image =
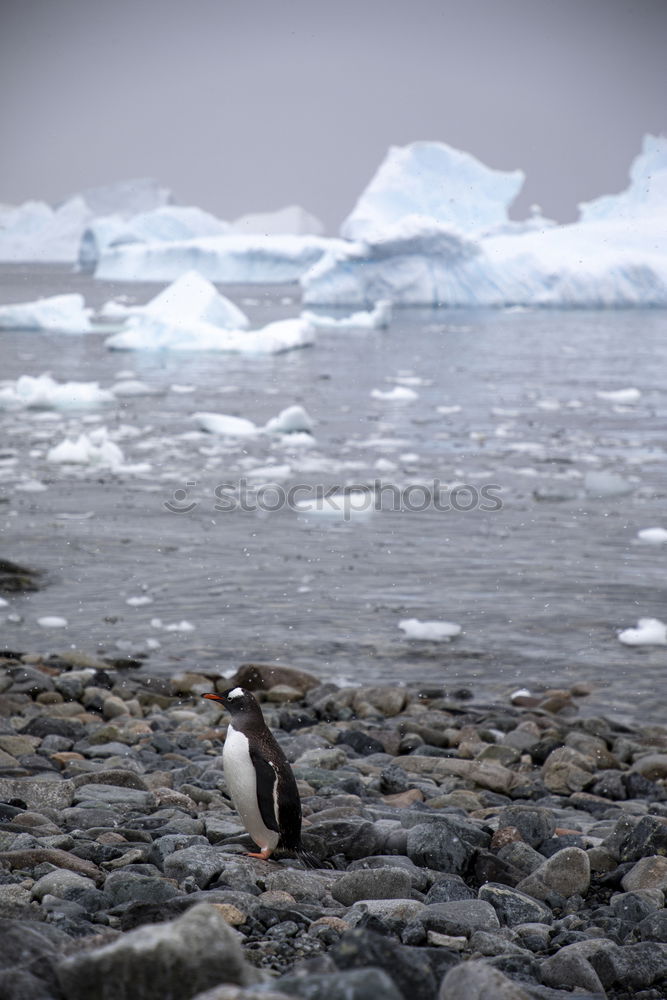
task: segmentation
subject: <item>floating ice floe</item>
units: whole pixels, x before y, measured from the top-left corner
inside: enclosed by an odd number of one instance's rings
[[[104,427],[100,427],[88,434],[82,433],[74,440],[67,438],[59,444],[51,448],[47,454],[47,460],[54,463],[78,465],[92,465],[105,467],[113,469],[122,466],[124,462],[124,457],[121,450],[108,436],[108,430]]]
[[[170,323],[162,320],[147,319],[143,318],[131,319],[124,330],[107,338],[105,342],[107,347],[118,350],[210,351],[250,355],[266,355],[279,353],[308,346],[314,342],[314,331],[307,323],[298,319],[277,321],[257,330],[228,330],[204,321]]]
[[[313,426],[313,420],[301,405],[293,405],[282,410],[277,416],[270,419],[266,424],[264,430],[270,433],[287,434],[304,433],[311,433]]]
[[[638,530],[637,536],[641,542],[653,545],[661,545],[667,543],[667,529],[660,527],[655,527]]]
[[[44,330],[72,334],[87,333],[91,331],[89,312],[85,307],[83,296],[77,293],[67,293],[28,302],[0,306],[0,329],[27,330]]]
[[[71,382],[59,383],[47,374],[36,377],[25,375],[0,388],[0,409],[76,409],[107,404],[115,401],[114,393],[100,388],[98,382]]]
[[[454,637],[458,636],[462,630],[461,626],[455,623],[434,621],[421,621],[415,618],[400,621],[398,626],[405,634],[406,638],[410,639],[432,641],[442,641],[449,642]]]
[[[667,139],[647,136],[642,153],[632,165],[630,186],[625,193],[606,200],[603,208],[583,210],[580,222],[537,230],[503,233],[483,232],[484,224],[475,228],[463,218],[456,221],[431,208],[422,209],[409,196],[414,182],[418,191],[420,182],[411,172],[399,171],[406,194],[402,200],[390,184],[390,202],[367,200],[362,214],[352,213],[360,224],[345,228],[344,233],[357,241],[331,248],[302,278],[303,300],[308,305],[363,305],[381,298],[389,298],[399,305],[487,306],[576,306],[589,308],[667,305]],[[489,193],[495,211],[506,211],[506,181],[490,172]],[[461,159],[457,184],[468,186],[472,203],[477,199],[477,168]],[[443,197],[448,197],[449,177],[442,186]]]
[[[393,402],[408,402],[413,401],[418,398],[418,393],[408,387],[398,385],[389,390],[373,389],[370,394],[372,398],[379,400]]]
[[[321,236],[324,232],[324,225],[319,219],[298,205],[291,205],[275,211],[266,213],[252,213],[244,215],[231,223],[231,228],[235,233],[271,236],[288,235],[310,235]]]
[[[231,234],[165,243],[132,244],[108,248],[102,252],[95,274],[98,279],[130,281],[169,281],[194,268],[209,280],[226,283],[283,283],[296,281],[328,250],[343,243],[342,241],[318,236],[283,235],[279,236],[241,235]]]
[[[290,478],[292,471],[290,464],[274,464],[254,468],[250,468],[247,472],[248,477],[256,480],[260,480],[266,483],[277,483],[282,482]]]
[[[619,632],[618,639],[623,643],[629,645],[667,645],[667,625],[658,619],[652,618],[643,618],[639,620],[636,628],[629,628]]]
[[[37,623],[40,627],[47,628],[58,628],[67,627],[68,621],[66,618],[58,616],[44,616],[37,619]]]
[[[159,394],[161,390],[137,379],[125,379],[114,384],[110,390],[116,398],[126,398]]]
[[[314,326],[329,329],[343,330],[362,329],[385,329],[390,325],[392,313],[392,304],[390,300],[386,299],[377,301],[372,311],[360,311],[344,317],[336,318],[307,311],[302,312],[302,317]]]
[[[623,405],[631,405],[637,403],[641,397],[641,391],[635,387],[625,388],[626,389],[603,391],[596,391],[597,398],[610,402]]]
[[[210,412],[195,412],[192,418],[200,429],[212,434],[234,437],[241,437],[254,436],[259,432],[259,428],[250,420],[235,416]]]
[[[148,325],[154,321],[157,327],[161,324],[186,326],[191,323],[202,321],[225,330],[238,330],[245,329],[250,325],[246,314],[229,299],[218,291],[213,284],[195,270],[190,270],[177,278],[144,306],[122,306],[118,303],[115,308],[116,318],[124,318],[138,320],[133,326]]]
[[[628,480],[616,473],[604,470],[588,470],[584,476],[584,488],[589,495],[599,497],[608,497],[623,496],[632,492],[633,486]]]
[[[125,602],[127,605],[135,607],[140,607],[149,605],[153,603],[153,598],[147,595],[140,595],[127,598]]]
[[[373,492],[365,490],[351,490],[331,494],[328,490],[312,498],[296,501],[295,508],[298,514],[347,521],[368,517],[375,511],[375,497]]]

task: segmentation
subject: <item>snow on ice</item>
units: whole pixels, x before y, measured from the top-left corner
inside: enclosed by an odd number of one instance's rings
[[[47,374],[36,377],[25,375],[21,376],[14,382],[7,383],[0,390],[0,409],[76,409],[115,402],[114,392],[100,388],[98,382],[71,382],[59,383]]]
[[[308,346],[314,342],[314,331],[306,321],[298,319],[276,321],[256,330],[229,330],[203,320],[186,320],[168,321],[151,317],[136,317],[129,320],[125,328],[105,341],[107,347],[118,350],[213,351],[249,355],[270,355]]]
[[[272,236],[289,234],[302,236],[307,235],[321,236],[324,232],[324,225],[319,219],[298,205],[291,205],[272,212],[247,214],[235,220],[230,226],[234,233]]]

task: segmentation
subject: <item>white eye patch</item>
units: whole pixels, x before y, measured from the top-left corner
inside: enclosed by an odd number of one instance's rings
[[[244,696],[244,692],[242,688],[236,687],[230,691],[228,695],[227,694],[228,699],[238,698],[242,698]]]

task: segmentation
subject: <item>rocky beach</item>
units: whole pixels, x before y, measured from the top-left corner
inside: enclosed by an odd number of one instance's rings
[[[667,727],[616,722],[586,713],[587,686],[517,693],[505,703],[478,703],[472,691],[435,685],[339,687],[289,667],[247,663],[229,680],[207,673],[182,673],[167,679],[147,675],[134,665],[75,653],[45,656],[6,651],[0,666],[0,993],[3,1000],[287,1000],[364,1000],[381,996],[390,1000],[559,1000],[566,997],[659,1000],[667,994]],[[228,716],[202,694],[231,686],[253,690],[297,777],[304,813],[304,847],[322,860],[317,870],[287,856],[264,862],[244,857],[252,846],[227,796],[221,752]]]

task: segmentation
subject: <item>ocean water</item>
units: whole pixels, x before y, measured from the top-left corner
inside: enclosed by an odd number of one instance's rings
[[[141,654],[145,671],[168,675],[181,669],[228,671],[248,660],[296,665],[327,679],[359,683],[424,681],[472,689],[479,699],[508,693],[518,687],[558,686],[586,680],[594,686],[588,709],[660,721],[667,703],[666,647],[624,647],[616,634],[646,616],[667,620],[666,548],[640,543],[639,529],[667,525],[667,311],[416,310],[397,310],[389,331],[318,332],[316,346],[268,358],[108,351],[102,333],[79,336],[0,331],[0,380],[48,372],[58,380],[98,381],[106,389],[128,370],[156,391],[77,413],[45,411],[0,412],[0,554],[44,571],[45,587],[34,594],[11,596],[0,610],[1,647],[29,651],[79,650],[110,656]],[[80,290],[95,308],[115,294],[146,302],[161,286],[105,284],[58,267],[4,267],[0,271],[0,303]],[[296,402],[314,419],[313,440],[273,434],[233,440],[197,432],[192,413],[207,411],[243,416],[259,425]],[[104,425],[136,472],[57,465],[45,458],[50,446]],[[371,510],[351,511],[339,497],[337,513],[304,513],[287,504],[277,490],[253,491],[275,476],[305,500],[326,489],[389,488],[362,501]],[[299,314],[298,288],[226,287],[255,325]],[[449,643],[408,641],[397,624],[412,618],[460,623],[463,634]],[[418,397],[405,403],[374,399],[370,393],[406,384]],[[642,391],[636,405],[618,405],[595,394],[631,387]],[[44,629],[39,617],[65,616],[67,628]],[[221,509],[237,491],[245,492],[247,508]],[[441,502],[442,510],[426,502],[437,480]],[[186,620],[192,630],[167,630]],[[152,603],[127,604],[142,595]]]

